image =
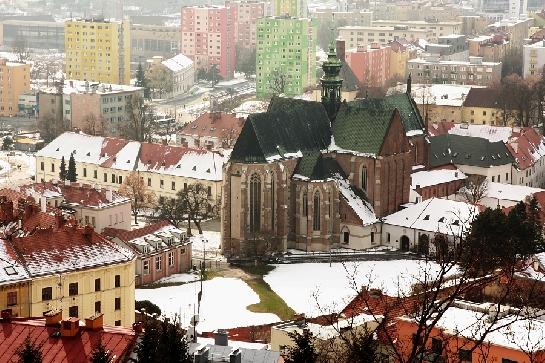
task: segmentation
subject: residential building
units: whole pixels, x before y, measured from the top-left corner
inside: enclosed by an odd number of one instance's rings
[[[462,27],[460,33],[469,36],[475,36],[484,33],[489,23],[488,19],[486,17],[478,15],[465,15],[457,17],[457,19],[462,22]]]
[[[523,46],[523,77],[526,78],[531,77],[535,77],[539,78],[543,73],[543,68],[545,65],[545,40],[532,44]]]
[[[449,35],[444,35],[438,37],[437,43],[427,43],[425,46],[425,51],[429,53],[442,55],[444,59],[454,60],[454,57],[461,60],[465,60],[468,56],[468,52],[467,39],[465,35],[457,34],[451,34]]]
[[[180,52],[180,27],[176,26],[153,24],[131,24],[131,29],[130,33],[131,41],[131,69],[137,69],[139,63],[144,64],[146,60],[154,56],[160,56],[166,59],[173,57]]]
[[[398,94],[379,99],[368,98],[345,102],[341,100],[342,81],[340,74],[342,64],[332,48],[322,66],[324,73],[321,79],[322,101],[318,102],[274,96],[266,112],[249,115],[224,169],[223,175],[221,220],[223,253],[229,255],[245,254],[250,252],[285,251],[288,247],[311,251],[327,251],[334,246],[346,246],[352,248],[368,248],[379,243],[379,233],[375,225],[379,218],[398,210],[399,206],[408,202],[410,187],[410,173],[414,165],[425,164],[427,155],[423,121],[410,95],[410,84],[407,93]],[[255,236],[265,233],[275,242],[271,244],[261,243]]]
[[[470,85],[487,86],[495,83],[501,81],[501,62],[484,62],[481,57],[470,57],[468,61],[443,61],[437,56],[428,56],[430,57],[412,59],[407,62],[407,72],[411,73],[415,83],[428,84],[455,84]]]
[[[482,35],[474,38],[468,39],[469,56],[483,57],[483,61],[490,62],[501,62],[510,46],[509,40],[508,42],[505,36],[500,34],[493,35]]]
[[[193,87],[195,80],[194,64],[191,59],[182,54],[179,54],[171,58],[165,60],[160,56],[155,56],[147,61],[148,67],[148,72],[153,72],[156,67],[160,67],[164,69],[168,72],[169,81],[172,86],[172,91],[165,94],[159,95],[162,98],[175,97],[188,92]]]
[[[117,244],[133,251],[137,257],[135,262],[136,266],[135,270],[136,274],[136,286],[152,283],[174,274],[187,272],[192,269],[191,259],[192,255],[191,243],[185,232],[177,228],[165,220],[144,227],[131,230],[126,230],[114,228],[107,228],[103,234]]]
[[[87,184],[64,182],[44,182],[24,185],[17,188],[22,192],[29,196],[34,198],[37,204],[44,204],[48,207],[60,207],[66,210],[70,211],[70,213],[79,224],[92,226],[98,233],[102,233],[105,228],[110,227],[125,230],[131,230],[131,202],[129,198],[120,195],[110,189],[103,189]]]
[[[273,0],[271,1],[273,16],[285,16],[299,18],[308,18],[308,7],[307,0]]]
[[[432,124],[428,129],[430,135],[457,135],[466,137],[474,140],[471,142],[482,144],[503,142],[513,161],[511,165],[511,171],[497,169],[498,172],[489,172],[489,181],[534,187],[545,187],[545,139],[532,127],[504,127],[484,125],[460,124],[455,124],[447,122],[442,122],[437,124]],[[492,159],[493,163],[498,163],[500,159],[504,159],[503,149],[498,148],[500,157],[494,152],[481,155],[485,164]],[[488,175],[479,169],[475,169],[471,174]],[[461,162],[457,155],[451,159],[454,164]],[[456,150],[460,147],[460,153],[465,152],[464,146],[456,146]],[[435,137],[431,137],[431,143],[434,144]],[[464,172],[468,173],[467,168]]]
[[[130,23],[126,21],[112,21],[101,19],[87,19],[83,20],[70,20],[65,22],[65,43],[66,63],[65,70],[67,79],[114,84],[130,84],[130,70],[131,48]]]
[[[87,81],[65,80],[64,84],[39,91],[39,120],[50,118],[63,122],[68,129],[79,129],[92,134],[118,136],[129,118],[129,110],[126,105],[134,95],[143,96],[143,88],[125,85],[102,83],[92,83]]]
[[[60,52],[64,51],[65,44],[64,31],[64,25],[62,22],[29,20],[17,19],[7,19],[0,22],[0,44],[6,48],[12,48],[15,40],[23,38],[29,48],[33,49],[56,50]]]
[[[193,121],[185,125],[176,133],[176,143],[183,146],[197,149],[201,148],[209,150],[222,150],[231,149],[234,145],[244,125],[245,119],[238,117],[234,114],[219,112],[206,112]]]
[[[265,2],[249,0],[244,0],[240,1],[230,1],[226,2],[226,6],[234,10],[234,22],[235,42],[236,46],[242,49],[255,49],[257,44],[257,21],[265,16],[266,4]]]
[[[235,36],[234,27],[235,9],[223,6],[192,6],[182,8],[181,41],[180,51],[195,62],[195,69],[208,69],[213,66],[217,67],[219,74],[224,80],[228,80],[232,78],[234,74],[235,58]]]
[[[256,53],[256,97],[265,97],[274,93],[282,93],[288,96],[293,96],[302,94],[306,88],[316,86],[316,21],[303,18],[284,17],[271,17],[259,19],[257,26],[257,35],[258,43]]]
[[[468,203],[457,201],[432,197],[432,198],[410,206],[384,217],[382,223],[382,229],[381,244],[405,251],[416,250],[424,254],[432,253],[436,250],[433,241],[436,234],[441,234],[447,237],[449,242],[454,245],[459,242],[470,228],[472,220],[480,213],[478,207]]]
[[[44,146],[44,140],[37,137],[33,137],[17,136],[14,140],[14,149],[17,150],[27,152],[35,152]]]
[[[0,58],[0,74],[3,74],[0,78],[0,116],[14,116],[18,114],[19,110],[19,97],[24,94],[30,91],[30,65],[22,63],[16,63],[7,61],[5,58]]]
[[[388,27],[404,26],[410,29],[416,29],[427,30],[431,32],[431,37],[425,40],[436,42],[439,38],[439,37],[446,36],[453,34],[460,34],[462,29],[462,23],[459,21],[437,21],[430,22],[423,20],[409,20],[405,21],[393,20],[373,20],[372,25],[374,27]]]
[[[499,91],[494,88],[476,88],[472,87],[467,94],[463,103],[462,114],[462,120],[467,123],[497,126],[510,126],[518,124],[518,113],[515,106],[510,104],[503,102]]]
[[[33,90],[26,92],[19,95],[18,104],[18,110],[19,114],[24,115],[31,117],[36,117],[38,108],[37,101],[37,91]]]
[[[411,29],[406,26],[379,27],[375,26],[366,27],[360,26],[344,26],[338,28],[339,34],[339,38],[345,40],[347,49],[356,48],[359,44],[364,46],[376,42],[384,45],[399,39],[405,39],[410,42],[413,42],[419,39],[431,40],[432,35],[430,30],[422,29]]]
[[[487,34],[505,34],[510,43],[514,47],[520,47],[526,43],[526,40],[529,36],[529,30],[533,23],[533,19],[530,18],[518,19],[507,19],[501,20],[489,25],[487,29]]]
[[[479,201],[479,205],[492,209],[499,208],[503,209],[512,207],[521,202],[525,202],[531,199],[534,194],[545,192],[543,189],[520,185],[514,185],[495,182],[489,182],[487,184],[482,197]]]
[[[366,46],[359,46],[355,49],[346,51],[345,59],[361,85],[369,87],[383,87],[391,77],[390,72],[390,64],[391,48],[388,46],[381,46],[378,42],[374,42]]]
[[[406,69],[406,64],[408,60],[412,59],[417,58],[417,51],[415,47],[404,39],[398,39],[388,43],[388,45],[391,49],[390,58],[390,74],[392,78],[397,79],[405,80],[407,78]]]
[[[0,330],[11,333],[0,335],[0,354],[6,362],[17,361],[19,357],[17,348],[23,346],[27,337],[36,345],[43,356],[51,362],[86,362],[91,361],[97,340],[101,341],[105,350],[111,354],[113,363],[121,363],[127,361],[136,347],[142,325],[137,324],[134,328],[130,327],[111,326],[103,324],[103,314],[93,314],[80,319],[86,322],[82,327],[79,319],[63,318],[63,313],[67,316],[67,311],[50,312],[44,317],[35,317],[20,319],[9,316],[9,310],[4,310],[0,322]],[[53,331],[58,331],[58,335],[51,336]]]
[[[444,168],[418,171],[411,174],[411,190],[415,191],[421,198],[416,202],[421,202],[431,198],[441,198],[448,197],[456,193],[464,184],[467,178],[466,175],[455,167]]]
[[[274,351],[267,348],[267,345],[256,343],[249,343],[233,342],[229,341],[229,332],[224,330],[218,330],[213,333],[213,338],[197,338],[197,342],[189,342],[189,353],[192,361],[203,363],[242,362],[278,363],[284,362],[279,350]],[[192,333],[194,327],[189,327],[190,331],[188,334]]]
[[[370,26],[373,19],[373,12],[365,10],[341,11],[337,11],[333,9],[318,9],[312,13],[312,16],[317,19],[320,24],[331,22],[339,22],[345,25],[350,26]]]
[[[43,181],[58,180],[60,163],[63,156],[67,161],[72,154],[76,162],[78,181],[82,183],[99,184],[105,188],[118,189],[131,172],[138,172],[144,179],[148,188],[154,192],[160,203],[166,198],[176,198],[176,193],[189,184],[200,182],[207,188],[211,203],[215,203],[220,194],[224,158],[218,153],[202,150],[160,144],[144,143],[115,138],[109,138],[72,132],[65,132],[47,145],[36,154],[36,179]]]
[[[0,306],[1,310],[10,309],[13,316],[17,316],[28,317],[30,313],[29,298],[29,294],[30,278],[24,267],[10,243],[4,239],[0,239]]]

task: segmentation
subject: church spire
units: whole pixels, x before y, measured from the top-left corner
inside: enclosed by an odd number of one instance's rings
[[[324,74],[320,80],[321,84],[321,100],[326,110],[331,121],[335,118],[337,112],[340,106],[341,100],[341,95],[342,79],[340,76],[340,72],[342,67],[342,63],[338,58],[336,54],[334,41],[330,45],[327,60],[323,62],[322,67]]]

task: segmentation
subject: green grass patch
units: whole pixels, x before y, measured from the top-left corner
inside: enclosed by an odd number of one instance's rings
[[[270,272],[275,269],[275,266],[262,264],[257,264],[259,265],[246,265],[240,266],[240,269],[244,271],[249,274],[254,275],[261,276],[261,277],[266,275]]]
[[[255,304],[250,305],[246,308],[250,311],[257,313],[272,313],[278,316],[282,320],[291,320],[296,312],[288,306],[283,299],[270,288],[269,284],[264,281],[262,277],[257,277],[244,280],[259,296],[260,302]]]

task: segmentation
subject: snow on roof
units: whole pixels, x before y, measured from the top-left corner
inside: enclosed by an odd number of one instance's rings
[[[448,106],[461,107],[466,96],[471,88],[477,86],[459,85],[437,84],[428,85],[422,84],[413,84],[411,87],[411,95],[417,104],[431,104],[441,106]],[[405,92],[406,85],[399,85],[390,90],[389,92]]]
[[[520,185],[515,185],[498,183],[494,182],[488,182],[485,194],[484,196],[490,198],[501,200],[508,200],[517,202],[524,201],[527,197],[531,197],[535,193],[541,192],[545,191],[544,189],[537,188]]]
[[[72,132],[65,132],[59,136],[37,153],[37,157],[45,157],[60,159],[64,156],[66,162],[73,153],[76,162],[93,164],[118,170],[131,171],[146,171],[169,175],[186,177],[196,179],[217,181],[222,180],[222,168],[225,158],[219,154],[207,150],[193,149],[177,146],[147,143],[143,143],[116,138],[108,138]]]
[[[496,345],[519,351],[528,351],[537,352],[545,349],[545,320],[533,318],[517,317],[512,315],[508,315],[498,320],[492,327],[485,338],[485,342]],[[490,329],[491,323],[488,319],[489,311],[487,308],[492,308],[492,305],[486,306],[464,303],[465,304],[448,308],[436,324],[436,327],[445,330],[446,333],[465,337],[469,339],[474,339],[482,336],[486,329]],[[509,307],[501,307],[506,309]]]
[[[125,92],[143,91],[143,88],[134,86],[117,84],[113,84],[96,82],[92,82],[77,80],[64,80],[63,90],[63,94],[81,94],[85,93],[106,94],[113,94]],[[46,93],[57,93],[57,87],[50,87],[45,89],[41,90],[41,92]]]
[[[174,72],[178,72],[190,67],[193,65],[193,61],[189,58],[183,54],[179,54],[166,60],[162,61],[162,64],[170,70]]]
[[[373,207],[368,203],[355,194],[347,180],[341,178],[337,178],[336,181],[338,187],[342,195],[346,200],[348,204],[354,211],[358,216],[364,225],[372,224],[377,222],[378,220],[374,211]]]
[[[426,187],[450,182],[458,180],[463,180],[467,178],[464,173],[457,169],[436,169],[438,170],[421,171],[411,174],[411,189],[422,188]]]
[[[29,277],[26,271],[23,266],[17,258],[15,253],[12,248],[6,240],[0,239],[0,285],[8,284],[27,279]]]
[[[477,207],[468,203],[445,199],[432,198],[413,205],[400,211],[384,217],[384,223],[389,225],[400,226],[430,232],[438,232],[446,235],[459,236],[469,229],[472,220],[478,215],[479,211]]]
[[[507,142],[511,136],[514,129],[510,127],[494,126],[489,125],[463,124],[453,124],[453,127],[448,130],[448,133],[463,136],[478,137],[487,139],[491,142],[495,142],[500,141]]]

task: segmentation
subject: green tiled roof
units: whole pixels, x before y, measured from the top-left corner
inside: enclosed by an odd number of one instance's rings
[[[295,99],[283,98],[273,98],[266,113],[250,114],[230,156],[232,160],[251,162],[264,162],[267,157],[282,156],[289,153],[324,150],[329,145],[331,136],[329,120],[322,103]]]
[[[319,151],[305,152],[299,161],[294,173],[310,179],[311,180],[324,180],[333,177],[337,174],[346,179],[346,175],[336,160],[332,158],[324,157],[322,155]]]
[[[403,124],[406,132],[420,130],[424,130],[424,121],[419,113],[416,105],[410,96],[405,93],[397,93],[395,94],[389,95],[382,98],[370,98],[352,101],[348,103],[356,107],[365,108],[375,110],[378,112],[392,112],[396,107],[400,113]]]
[[[482,167],[486,167],[504,165],[513,163],[514,159],[505,145],[502,141],[492,142],[484,138],[446,134],[430,138],[429,161],[432,167],[450,164],[468,165]]]
[[[333,134],[336,146],[343,149],[357,152],[378,155],[390,124],[395,109],[389,109],[374,107],[367,108],[362,106],[357,102],[351,102],[342,104],[337,114],[336,119],[333,125]]]

